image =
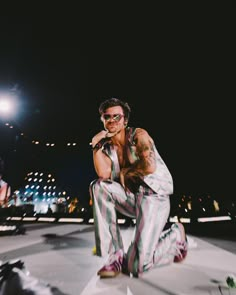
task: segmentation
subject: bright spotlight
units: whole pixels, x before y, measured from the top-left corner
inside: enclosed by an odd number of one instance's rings
[[[15,111],[15,106],[14,99],[16,98],[11,95],[0,93],[0,116],[6,116],[13,115]]]
[[[8,113],[10,110],[10,103],[8,101],[4,100],[3,100],[1,101],[0,102],[0,111],[6,113]]]

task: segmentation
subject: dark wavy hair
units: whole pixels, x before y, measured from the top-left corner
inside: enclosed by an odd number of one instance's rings
[[[128,122],[131,110],[131,109],[128,103],[121,100],[117,98],[111,98],[102,102],[99,107],[99,112],[101,116],[107,109],[111,107],[118,106],[122,107],[125,119],[126,119]]]

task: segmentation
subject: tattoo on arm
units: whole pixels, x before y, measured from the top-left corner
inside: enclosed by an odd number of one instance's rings
[[[154,167],[155,165],[155,154],[153,145],[151,141],[149,139],[148,141],[146,140],[141,139],[138,143],[137,146],[137,153],[139,157],[140,160],[138,164],[138,168],[142,170],[143,170],[144,173],[148,171]]]

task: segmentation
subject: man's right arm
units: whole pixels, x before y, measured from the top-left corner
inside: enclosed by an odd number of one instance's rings
[[[100,148],[98,143],[104,138],[106,138],[107,131],[103,130],[93,137],[91,144],[92,144],[93,154],[93,161],[95,170],[99,178],[102,178],[107,179],[111,177],[111,159],[102,151],[102,147],[101,146]],[[98,144],[98,146],[96,149],[96,145]]]

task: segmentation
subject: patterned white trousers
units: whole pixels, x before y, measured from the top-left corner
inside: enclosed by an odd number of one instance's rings
[[[90,192],[93,202],[93,212],[95,231],[96,255],[103,256],[116,251],[120,249],[124,249],[120,228],[117,222],[117,211],[125,215],[136,219],[133,238],[127,252],[128,271],[135,275],[139,275],[153,267],[155,264],[159,266],[173,262],[176,251],[176,232],[171,228],[167,230],[163,231],[170,213],[170,204],[169,195],[161,196],[155,193],[147,185],[140,186],[137,193],[127,193],[121,185],[117,181],[97,179],[90,184]]]

